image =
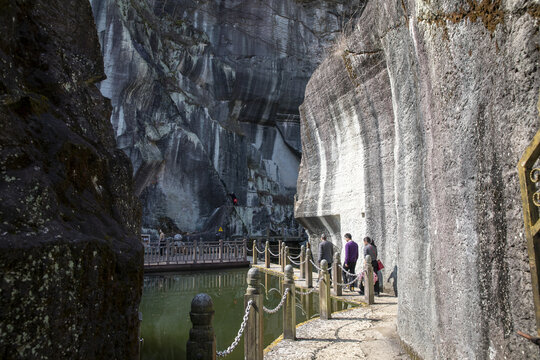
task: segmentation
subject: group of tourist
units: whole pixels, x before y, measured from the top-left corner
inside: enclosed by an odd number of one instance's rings
[[[345,257],[342,267],[343,283],[348,284],[348,288],[351,292],[355,290],[356,284],[358,283],[360,296],[364,294],[364,280],[363,273],[356,281],[356,266],[359,255],[359,246],[354,240],[353,242],[351,233],[346,233],[344,236],[345,244],[344,248],[345,252]],[[374,290],[377,297],[380,293],[379,278],[381,276],[382,264],[378,258],[377,248],[374,241],[368,236],[363,239],[364,246],[363,251],[364,259],[369,255],[371,258],[371,263],[373,268],[374,278]],[[322,260],[326,260],[328,264],[328,269],[331,278],[331,266],[333,262],[333,258],[334,252],[332,243],[327,240],[327,236],[323,233],[319,247],[319,252],[318,263],[320,264]]]

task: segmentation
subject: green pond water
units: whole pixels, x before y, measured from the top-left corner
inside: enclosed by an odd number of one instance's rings
[[[212,297],[215,311],[213,323],[216,335],[217,350],[221,351],[228,347],[234,339],[240,326],[244,312],[244,294],[247,286],[246,281],[247,269],[187,273],[187,272],[145,276],[143,294],[140,308],[143,318],[141,325],[141,335],[144,340],[141,350],[141,359],[146,360],[156,359],[173,360],[186,359],[186,344],[191,326],[189,315],[191,301],[197,293],[207,293]],[[279,304],[282,291],[280,277],[262,274],[263,291],[266,297],[263,302],[267,308],[273,308]],[[318,315],[318,295],[314,293],[309,295],[302,295],[297,292],[297,324]],[[281,309],[277,314],[264,314],[264,339],[266,347],[282,334],[282,314]],[[225,359],[237,360],[244,359],[242,340],[232,354]],[[333,301],[333,311],[345,309],[352,306],[341,302]]]

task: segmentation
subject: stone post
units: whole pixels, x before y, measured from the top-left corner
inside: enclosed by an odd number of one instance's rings
[[[263,296],[260,292],[260,271],[256,268],[251,268],[248,273],[247,278],[248,285],[244,299],[244,306],[246,307],[250,299],[254,301],[250,311],[244,334],[244,355],[246,359],[255,360],[263,360],[264,341],[263,336],[263,331],[264,327],[263,320]]]
[[[281,271],[284,272],[285,267],[288,261],[287,255],[286,252],[288,249],[288,247],[283,245],[282,254]]]
[[[295,292],[294,271],[292,265],[287,265],[285,268],[283,284],[283,290],[289,289],[284,305],[283,314],[283,339],[287,339],[296,340],[296,301]]]
[[[335,251],[334,255],[332,267],[333,277],[333,286],[334,292],[336,296],[341,296],[342,294],[342,285],[338,285],[339,283],[343,283],[342,278],[342,273],[340,267],[339,269],[340,259],[340,253]]]
[[[244,237],[243,242],[243,260],[246,261],[247,259],[247,241]]]
[[[266,241],[265,248],[265,266],[266,268],[270,268],[270,261],[269,246],[269,241]]]
[[[331,310],[330,283],[330,279],[328,271],[328,265],[327,261],[323,259],[321,262],[321,268],[322,270],[320,276],[323,278],[319,285],[319,305],[320,319],[326,320],[331,319]]]
[[[314,309],[314,294],[312,293],[313,294],[305,295],[303,296],[305,307],[303,304],[303,307],[305,310],[307,317],[307,319],[311,319],[315,312]]]
[[[280,239],[278,242],[278,263],[281,267],[282,263],[282,242]]]
[[[306,284],[307,288],[311,288],[313,287],[312,282],[313,274],[312,270],[311,257],[311,250],[308,246],[308,248],[306,251],[306,261],[305,266]]]
[[[303,264],[305,259],[306,259],[305,252],[306,250],[304,245],[301,246],[300,257],[300,277],[301,279],[305,279],[305,265]]]
[[[193,325],[189,333],[189,338],[186,345],[187,357],[188,360],[216,360],[216,340],[214,330],[212,326],[212,322],[214,314],[213,302],[210,296],[206,294],[198,294],[192,299],[191,306],[190,317]]]
[[[196,263],[197,263],[198,251],[198,245],[197,240],[194,240],[193,243],[193,262]]]
[[[257,243],[255,239],[253,242],[252,252],[253,254],[253,264],[257,264],[258,256],[257,247]]]
[[[365,302],[370,305],[374,303],[374,291],[373,270],[371,256],[367,255],[365,258],[365,262],[364,267],[365,271],[364,282],[364,286]]]

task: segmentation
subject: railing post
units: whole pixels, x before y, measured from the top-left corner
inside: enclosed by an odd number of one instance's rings
[[[270,262],[269,245],[269,241],[266,241],[265,248],[265,266],[266,268],[270,268]]]
[[[283,290],[289,289],[284,305],[283,314],[283,339],[287,339],[296,340],[296,301],[295,292],[294,271],[292,265],[287,265],[285,268],[283,284]]]
[[[312,270],[311,257],[311,250],[308,246],[308,248],[306,251],[306,261],[305,265],[306,279],[306,285],[309,289],[313,287],[312,282],[313,274]]]
[[[247,241],[244,237],[243,242],[243,260],[246,261],[247,259]]]
[[[219,240],[219,261],[222,262],[223,262],[224,250],[223,252],[224,248],[223,240]]]
[[[255,241],[254,239],[252,248],[253,258],[253,264],[257,264],[258,257],[257,246],[256,239]]]
[[[206,294],[198,294],[192,299],[191,306],[190,317],[193,325],[189,333],[189,338],[186,345],[187,357],[188,360],[216,360],[216,340],[214,330],[212,326],[212,322],[214,314],[213,302],[210,296]]]
[[[193,243],[193,262],[196,263],[197,263],[198,251],[198,245],[197,240],[194,240]]]
[[[328,265],[327,261],[323,259],[321,262],[321,271],[320,275],[322,279],[319,284],[319,305],[320,319],[327,320],[331,318],[331,309],[330,286],[330,279],[328,271]]]
[[[364,276],[364,286],[365,302],[370,305],[374,303],[374,291],[373,270],[371,256],[367,255],[365,258],[365,262],[364,267],[365,271]]]
[[[341,296],[342,294],[342,285],[338,284],[343,283],[342,278],[342,272],[341,272],[339,267],[340,261],[340,253],[335,251],[334,255],[332,267],[333,277],[333,284],[334,292],[336,296]]]
[[[281,267],[282,263],[282,242],[280,239],[278,242],[278,263]]]
[[[300,277],[301,279],[305,279],[305,264],[303,264],[305,259],[306,259],[305,252],[306,250],[304,245],[301,246],[300,257]]]
[[[166,241],[165,254],[165,260],[166,264],[169,264],[169,240],[167,237]]]
[[[260,291],[260,271],[256,268],[251,268],[248,273],[247,278],[248,285],[244,299],[245,308],[250,300],[254,300],[249,314],[244,336],[244,358],[252,360],[263,360],[264,341],[263,336],[263,331],[264,327],[263,320],[263,297]]]
[[[285,246],[285,267],[288,265],[291,265],[290,256],[290,251],[288,246]],[[283,269],[285,270],[285,268]]]
[[[286,257],[285,252],[286,250],[286,246],[283,246],[282,251],[282,256],[281,254],[282,259],[281,264],[281,272],[284,272],[285,267],[286,263]]]

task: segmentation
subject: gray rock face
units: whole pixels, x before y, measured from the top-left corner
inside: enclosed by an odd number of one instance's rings
[[[0,14],[0,182],[0,359],[138,359],[138,306],[142,289],[143,251],[140,239],[140,207],[133,193],[132,170],[128,159],[116,146],[112,127],[109,121],[111,110],[110,104],[100,93],[95,83],[104,78],[103,63],[90,5],[86,0],[14,1],[2,2]]]
[[[218,1],[169,0],[165,1],[91,0],[104,56],[107,79],[100,84],[102,93],[111,99],[114,111],[111,118],[119,146],[130,158],[133,164],[137,191],[143,204],[143,227],[155,227],[166,224],[184,231],[215,231],[215,227],[230,224],[230,231],[259,233],[268,227],[289,226],[293,224],[293,196],[295,192],[301,148],[300,144],[298,106],[302,102],[306,83],[345,20],[353,16],[359,1],[236,0]],[[238,197],[239,207],[231,207],[231,192]]]
[[[336,246],[341,247],[341,235],[350,231],[358,242],[367,234],[375,239],[383,262],[385,281],[393,271],[399,275],[399,302],[398,331],[403,341],[424,359],[472,359],[539,358],[538,349],[514,335],[516,330],[535,333],[534,310],[516,164],[538,127],[537,103],[540,85],[540,46],[538,3],[531,1],[369,1],[350,35],[340,39],[336,51],[323,62],[309,82],[301,112],[302,152],[295,215],[314,237],[323,231],[331,233]]]

